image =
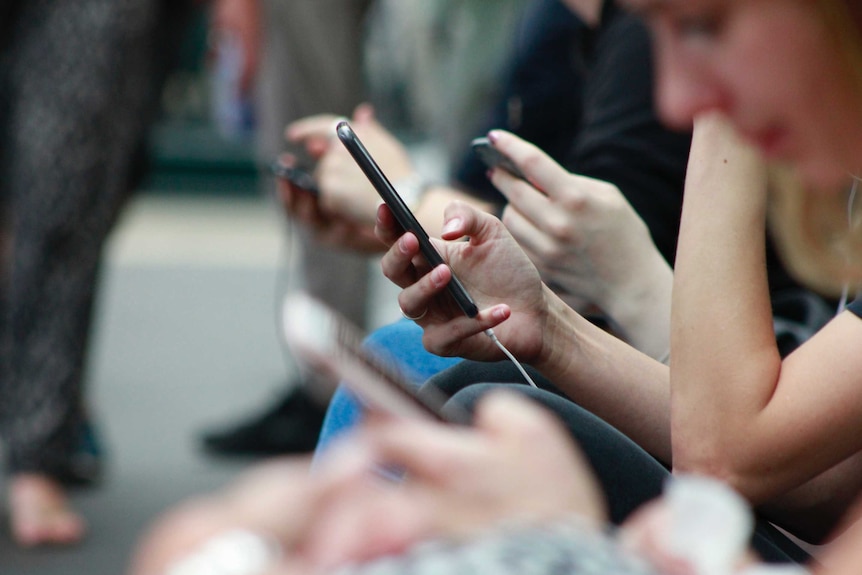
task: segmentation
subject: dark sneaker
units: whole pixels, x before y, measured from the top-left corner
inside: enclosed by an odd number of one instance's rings
[[[98,484],[102,479],[104,472],[104,452],[103,443],[97,426],[90,419],[86,419],[81,422],[74,452],[69,455],[62,468],[57,474],[59,480],[65,485],[75,487],[88,487]]]
[[[301,386],[297,385],[291,388],[287,395],[263,413],[228,429],[211,431],[202,433],[202,444],[206,451],[214,455],[231,456],[268,456],[307,453],[314,450],[322,425],[326,409],[318,402],[311,398]]]

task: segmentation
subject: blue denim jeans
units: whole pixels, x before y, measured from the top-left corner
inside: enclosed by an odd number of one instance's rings
[[[425,350],[422,344],[422,329],[412,321],[401,320],[372,332],[365,341],[365,345],[379,353],[392,359],[398,367],[417,388],[430,377],[463,360],[459,358],[449,358],[437,356]],[[328,407],[315,453],[315,457],[323,452],[334,439],[353,428],[362,420],[362,406],[351,392],[342,384],[334,394]]]

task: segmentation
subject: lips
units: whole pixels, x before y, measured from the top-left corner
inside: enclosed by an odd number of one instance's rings
[[[743,137],[751,142],[768,158],[782,158],[786,159],[790,153],[790,139],[787,131],[777,127],[773,127],[753,132],[743,132]]]

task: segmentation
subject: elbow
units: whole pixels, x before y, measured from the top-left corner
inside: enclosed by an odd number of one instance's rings
[[[685,474],[706,476],[722,481],[741,495],[750,502],[757,501],[758,497],[757,489],[752,474],[746,472],[744,468],[734,456],[734,452],[726,446],[718,444],[704,444],[704,442],[685,441],[674,437],[673,444],[673,471],[674,475]]]
[[[803,541],[817,545],[826,543],[837,534],[835,528],[847,507],[847,500],[844,505],[835,505],[840,497],[833,494],[811,502],[810,492],[802,504],[798,501],[789,504],[788,500],[780,496],[776,497],[775,486],[763,479],[770,475],[762,470],[747,469],[719,450],[710,450],[688,445],[677,448],[675,442],[673,456],[673,475],[688,474],[712,477],[723,482],[742,496],[753,507],[767,519]]]

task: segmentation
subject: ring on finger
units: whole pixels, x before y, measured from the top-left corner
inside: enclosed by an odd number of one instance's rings
[[[411,316],[406,313],[403,308],[399,308],[402,316],[406,319],[413,321],[417,321],[425,317],[428,311],[427,306],[419,315],[415,316]]]

